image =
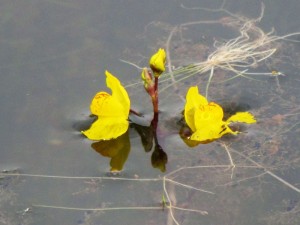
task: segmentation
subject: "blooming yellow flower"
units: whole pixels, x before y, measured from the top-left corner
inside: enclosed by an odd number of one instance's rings
[[[155,76],[156,77],[160,76],[165,70],[166,54],[165,50],[161,48],[150,58],[150,59],[149,63],[152,70]]]
[[[128,117],[130,109],[130,100],[128,94],[125,89],[117,78],[107,71],[105,72],[106,78],[106,82],[107,86],[111,89],[112,93],[111,95],[105,92],[98,92],[94,97],[91,103],[90,108],[92,114],[98,116],[98,118],[91,126],[88,130],[81,132],[88,138],[92,140],[107,140],[116,138],[120,136],[126,132],[129,126]]]
[[[223,111],[222,107],[217,104],[213,102],[208,102],[207,99],[198,92],[198,87],[194,86],[189,89],[186,96],[186,101],[184,114],[185,120],[188,126],[189,126],[193,133],[190,138],[192,140],[204,142],[217,139],[221,137],[225,134],[230,133],[235,135],[239,132],[235,131],[232,131],[228,125],[232,122],[255,123],[256,121],[254,117],[251,113],[247,112],[239,112],[235,114],[225,121],[223,121]]]

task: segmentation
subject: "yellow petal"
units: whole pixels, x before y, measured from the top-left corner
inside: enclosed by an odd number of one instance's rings
[[[194,117],[196,130],[191,137],[191,140],[203,141],[215,139],[219,138],[222,136],[222,132],[224,128],[224,122],[220,119],[216,120],[213,114],[210,114],[209,108],[212,108],[207,105],[208,106],[203,106],[202,109],[199,109],[195,111],[195,113]],[[218,110],[220,109],[216,109],[214,110]]]
[[[160,48],[150,59],[149,64],[150,64],[150,68],[152,69],[155,76],[158,76],[165,71],[165,65],[166,57],[166,53],[164,49]]]
[[[105,92],[98,92],[94,97],[91,103],[90,108],[92,114],[102,117],[117,117],[121,116],[124,117],[128,117],[128,111],[124,109],[124,107],[121,102],[120,102],[115,98],[111,95]]]
[[[203,142],[217,139],[221,137],[225,134],[229,133],[233,134],[237,134],[237,132],[233,132],[222,119],[223,119],[223,109],[217,104],[211,101],[208,105],[204,105],[199,107],[195,112],[194,118],[196,131],[193,133],[190,139],[193,140]]]
[[[213,124],[210,126],[199,129],[195,132],[192,135],[190,139],[194,141],[206,142],[220,138],[224,135],[228,133],[234,134],[234,135],[238,133],[237,131],[233,131],[227,126],[225,122],[219,122],[221,123],[216,124],[218,123]]]
[[[88,130],[82,132],[85,136],[91,140],[108,140],[116,138],[120,136],[126,132],[128,128],[129,124],[127,117],[98,117],[98,118],[91,126]]]
[[[215,127],[221,126],[224,122],[222,121],[223,117],[223,109],[217,104],[213,102],[211,102],[207,105],[200,106],[198,109],[196,109],[194,117],[195,126],[196,130],[203,129],[208,129],[211,127]]]
[[[187,93],[186,97],[186,101],[184,113],[185,120],[187,124],[193,132],[196,131],[195,123],[194,118],[194,114],[196,109],[203,105],[207,105],[208,103],[205,97],[199,94],[198,91],[198,87],[196,86],[192,87],[190,87]]]
[[[201,106],[202,105],[207,105],[208,103],[207,99],[198,92],[198,87],[196,86],[192,86],[194,87],[190,87],[187,93],[186,97],[186,101],[189,105],[190,108],[196,107],[197,108]]]
[[[186,123],[190,129],[194,132],[196,131],[195,123],[194,118],[195,112],[195,108],[193,108],[189,110],[185,109],[184,112],[184,116]]]
[[[239,112],[235,114],[228,119],[227,120],[226,122],[228,123],[235,122],[239,122],[251,124],[252,123],[256,123],[256,121],[254,117],[251,113],[247,112]]]
[[[220,138],[220,137],[215,131],[208,129],[210,130],[206,129],[200,129],[202,130],[198,130],[194,133],[192,135],[190,138],[190,140],[195,141],[203,142],[205,141],[212,140]]]
[[[123,111],[127,113],[127,117],[129,115],[130,105],[130,100],[127,92],[118,79],[109,72],[107,71],[105,71],[106,79],[107,86],[112,90],[112,96],[123,105]]]

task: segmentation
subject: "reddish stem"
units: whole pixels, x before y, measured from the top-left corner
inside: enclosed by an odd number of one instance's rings
[[[158,113],[158,77],[155,77],[154,92],[154,97],[153,95],[152,100],[153,106],[154,114],[157,113]]]
[[[143,116],[139,113],[131,109],[130,108],[130,113],[131,113],[137,116],[141,117]]]
[[[156,143],[157,141],[156,134],[158,121],[159,116],[158,118],[158,113],[154,113],[154,116],[151,122],[151,126],[152,124],[155,140]]]

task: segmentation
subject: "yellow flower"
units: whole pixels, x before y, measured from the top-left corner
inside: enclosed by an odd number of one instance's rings
[[[155,76],[156,77],[160,76],[165,70],[166,54],[165,50],[161,48],[150,58],[150,59],[149,63],[152,70]]]
[[[116,138],[120,136],[126,132],[129,126],[128,117],[130,109],[130,100],[128,94],[125,89],[117,78],[107,71],[105,71],[107,88],[108,87],[111,89],[112,93],[111,95],[105,92],[98,92],[94,97],[91,103],[90,108],[92,114],[98,116],[98,118],[91,126],[88,130],[82,132],[86,137],[92,140],[107,140]]]
[[[239,132],[235,131],[232,131],[228,125],[232,122],[255,123],[256,121],[253,115],[248,112],[239,112],[229,118],[225,121],[223,121],[223,111],[222,107],[217,104],[213,102],[208,102],[206,98],[199,94],[197,85],[189,89],[186,96],[186,101],[184,114],[185,120],[188,126],[189,126],[193,133],[189,139],[196,141],[204,142],[217,139],[221,137],[225,134],[230,133],[235,135]]]

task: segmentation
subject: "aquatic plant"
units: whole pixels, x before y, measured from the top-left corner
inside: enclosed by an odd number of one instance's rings
[[[153,107],[154,117],[157,117],[158,111],[158,80],[160,76],[165,70],[166,54],[164,49],[160,48],[155,54],[150,57],[149,64],[151,69],[154,75],[154,80],[153,82],[152,74],[149,70],[148,68],[143,68],[141,75],[142,81],[143,79],[143,84],[146,91],[150,96],[152,101]]]
[[[230,117],[225,121],[223,121],[223,108],[216,103],[212,102],[208,102],[205,97],[198,93],[198,87],[194,86],[189,88],[186,97],[186,102],[184,110],[184,117],[187,124],[193,133],[189,138],[194,141],[204,142],[216,140],[217,139],[228,133],[236,135],[239,131],[232,131],[228,125],[233,122],[251,123],[255,123],[256,121],[253,116],[253,115],[248,112],[238,112]]]
[[[128,118],[129,113],[130,109],[130,100],[127,92],[118,79],[107,71],[105,72],[107,85],[112,91],[111,95],[105,92],[98,92],[94,97],[91,102],[90,109],[92,114],[98,116],[97,120],[93,123],[89,129],[82,132],[85,136],[92,140],[107,140],[119,137],[127,131],[129,125]]]
[[[86,218],[86,223],[94,223],[93,219],[103,216],[103,212],[114,211],[129,211],[156,210],[155,217],[159,211],[164,210],[168,213],[167,224],[181,224],[182,220],[189,218],[198,222],[206,215],[210,214],[210,219],[230,223],[233,218],[239,218],[241,207],[240,203],[244,201],[245,209],[254,203],[259,205],[258,210],[264,213],[276,223],[275,219],[282,218],[290,223],[297,224],[299,211],[298,195],[300,191],[297,183],[285,180],[284,174],[287,165],[290,168],[299,167],[299,156],[296,145],[299,123],[299,106],[296,95],[287,97],[272,93],[264,98],[267,103],[256,110],[255,115],[260,117],[261,123],[258,130],[249,130],[249,135],[239,135],[232,141],[217,141],[207,145],[201,146],[190,161],[191,151],[177,147],[177,143],[171,145],[173,153],[172,160],[176,165],[166,173],[156,178],[143,178],[136,174],[129,175],[125,173],[126,177],[92,176],[84,177],[18,173],[21,171],[1,171],[1,178],[10,177],[20,177],[25,184],[25,176],[32,182],[39,182],[43,179],[59,179],[69,185],[63,192],[63,196],[70,192],[72,197],[79,194],[72,192],[69,187],[81,187],[80,194],[98,195],[94,204],[88,201],[88,208],[80,201],[47,204],[44,198],[37,198],[33,204],[23,210],[24,215],[32,211],[37,214],[42,209],[57,209],[61,214],[63,210],[82,211]],[[247,71],[273,54],[275,38],[271,42],[269,37],[276,37],[272,33],[264,34],[269,41],[263,41],[264,45],[254,48],[255,41],[263,37],[255,23],[248,23],[249,19],[231,14],[233,17],[213,22],[240,29],[245,25],[246,31],[238,38],[223,42],[215,42],[216,52],[204,62],[197,62],[188,66],[173,70],[171,56],[168,61],[169,72],[160,76],[160,83],[173,79],[171,86],[175,86],[192,75],[210,73],[206,89],[206,97],[199,94],[197,87],[191,87],[187,97],[185,116],[188,125],[194,133],[201,132],[200,141],[203,134],[207,135],[204,139],[212,140],[226,133],[236,133],[227,125],[232,122],[255,122],[251,114],[238,113],[223,122],[223,109],[216,103],[211,103],[207,100],[208,88],[217,69],[228,71],[235,74],[231,79],[240,76],[257,75]],[[121,170],[129,152],[128,133],[124,132],[122,139],[126,137],[124,149],[116,139],[112,139],[117,146],[101,147],[100,153],[111,158],[111,167],[115,170]],[[150,70],[146,68],[142,73],[145,88],[148,93],[155,98],[155,89]],[[118,190],[113,194],[123,193],[122,198],[113,196],[101,202],[105,187],[111,190],[112,184]],[[111,108],[100,108],[99,101],[91,112],[97,116],[100,122],[101,114],[98,110],[109,113],[111,123],[113,123]],[[139,200],[135,187],[142,184],[146,187],[142,193],[146,199]],[[122,124],[126,124],[130,106],[116,109],[126,109],[121,117]],[[271,209],[264,209],[268,197],[272,198],[272,204],[277,201],[278,205]],[[112,94],[103,94],[108,99],[114,98],[114,91],[121,87],[119,82],[113,82],[118,88],[112,88]],[[53,188],[46,185],[41,191],[45,191],[45,196],[49,195]],[[165,171],[165,156],[162,163],[155,164],[161,171]],[[281,106],[282,111],[275,115],[271,116],[275,112],[269,109],[273,107],[277,109]],[[274,76],[281,75],[281,72],[259,74]],[[190,24],[185,24],[176,27],[173,33]],[[161,184],[162,188],[155,192],[156,183]],[[132,199],[127,195],[131,190],[135,192]],[[280,195],[275,197],[269,194],[278,193],[277,190],[281,190]],[[292,199],[290,203],[286,203],[285,195]],[[247,51],[252,52],[248,57],[242,58]],[[152,140],[153,130],[146,134]],[[114,100],[99,100],[109,104]],[[201,217],[194,217],[193,213],[198,213]],[[254,208],[251,213],[256,216]],[[155,221],[152,217],[150,224]],[[95,150],[97,144],[93,143]],[[92,132],[98,132],[97,128]],[[119,132],[113,132],[113,136]],[[293,152],[287,148],[293,148]],[[116,204],[113,200],[119,200]],[[286,135],[290,136],[288,141]],[[110,143],[101,143],[105,145]]]

